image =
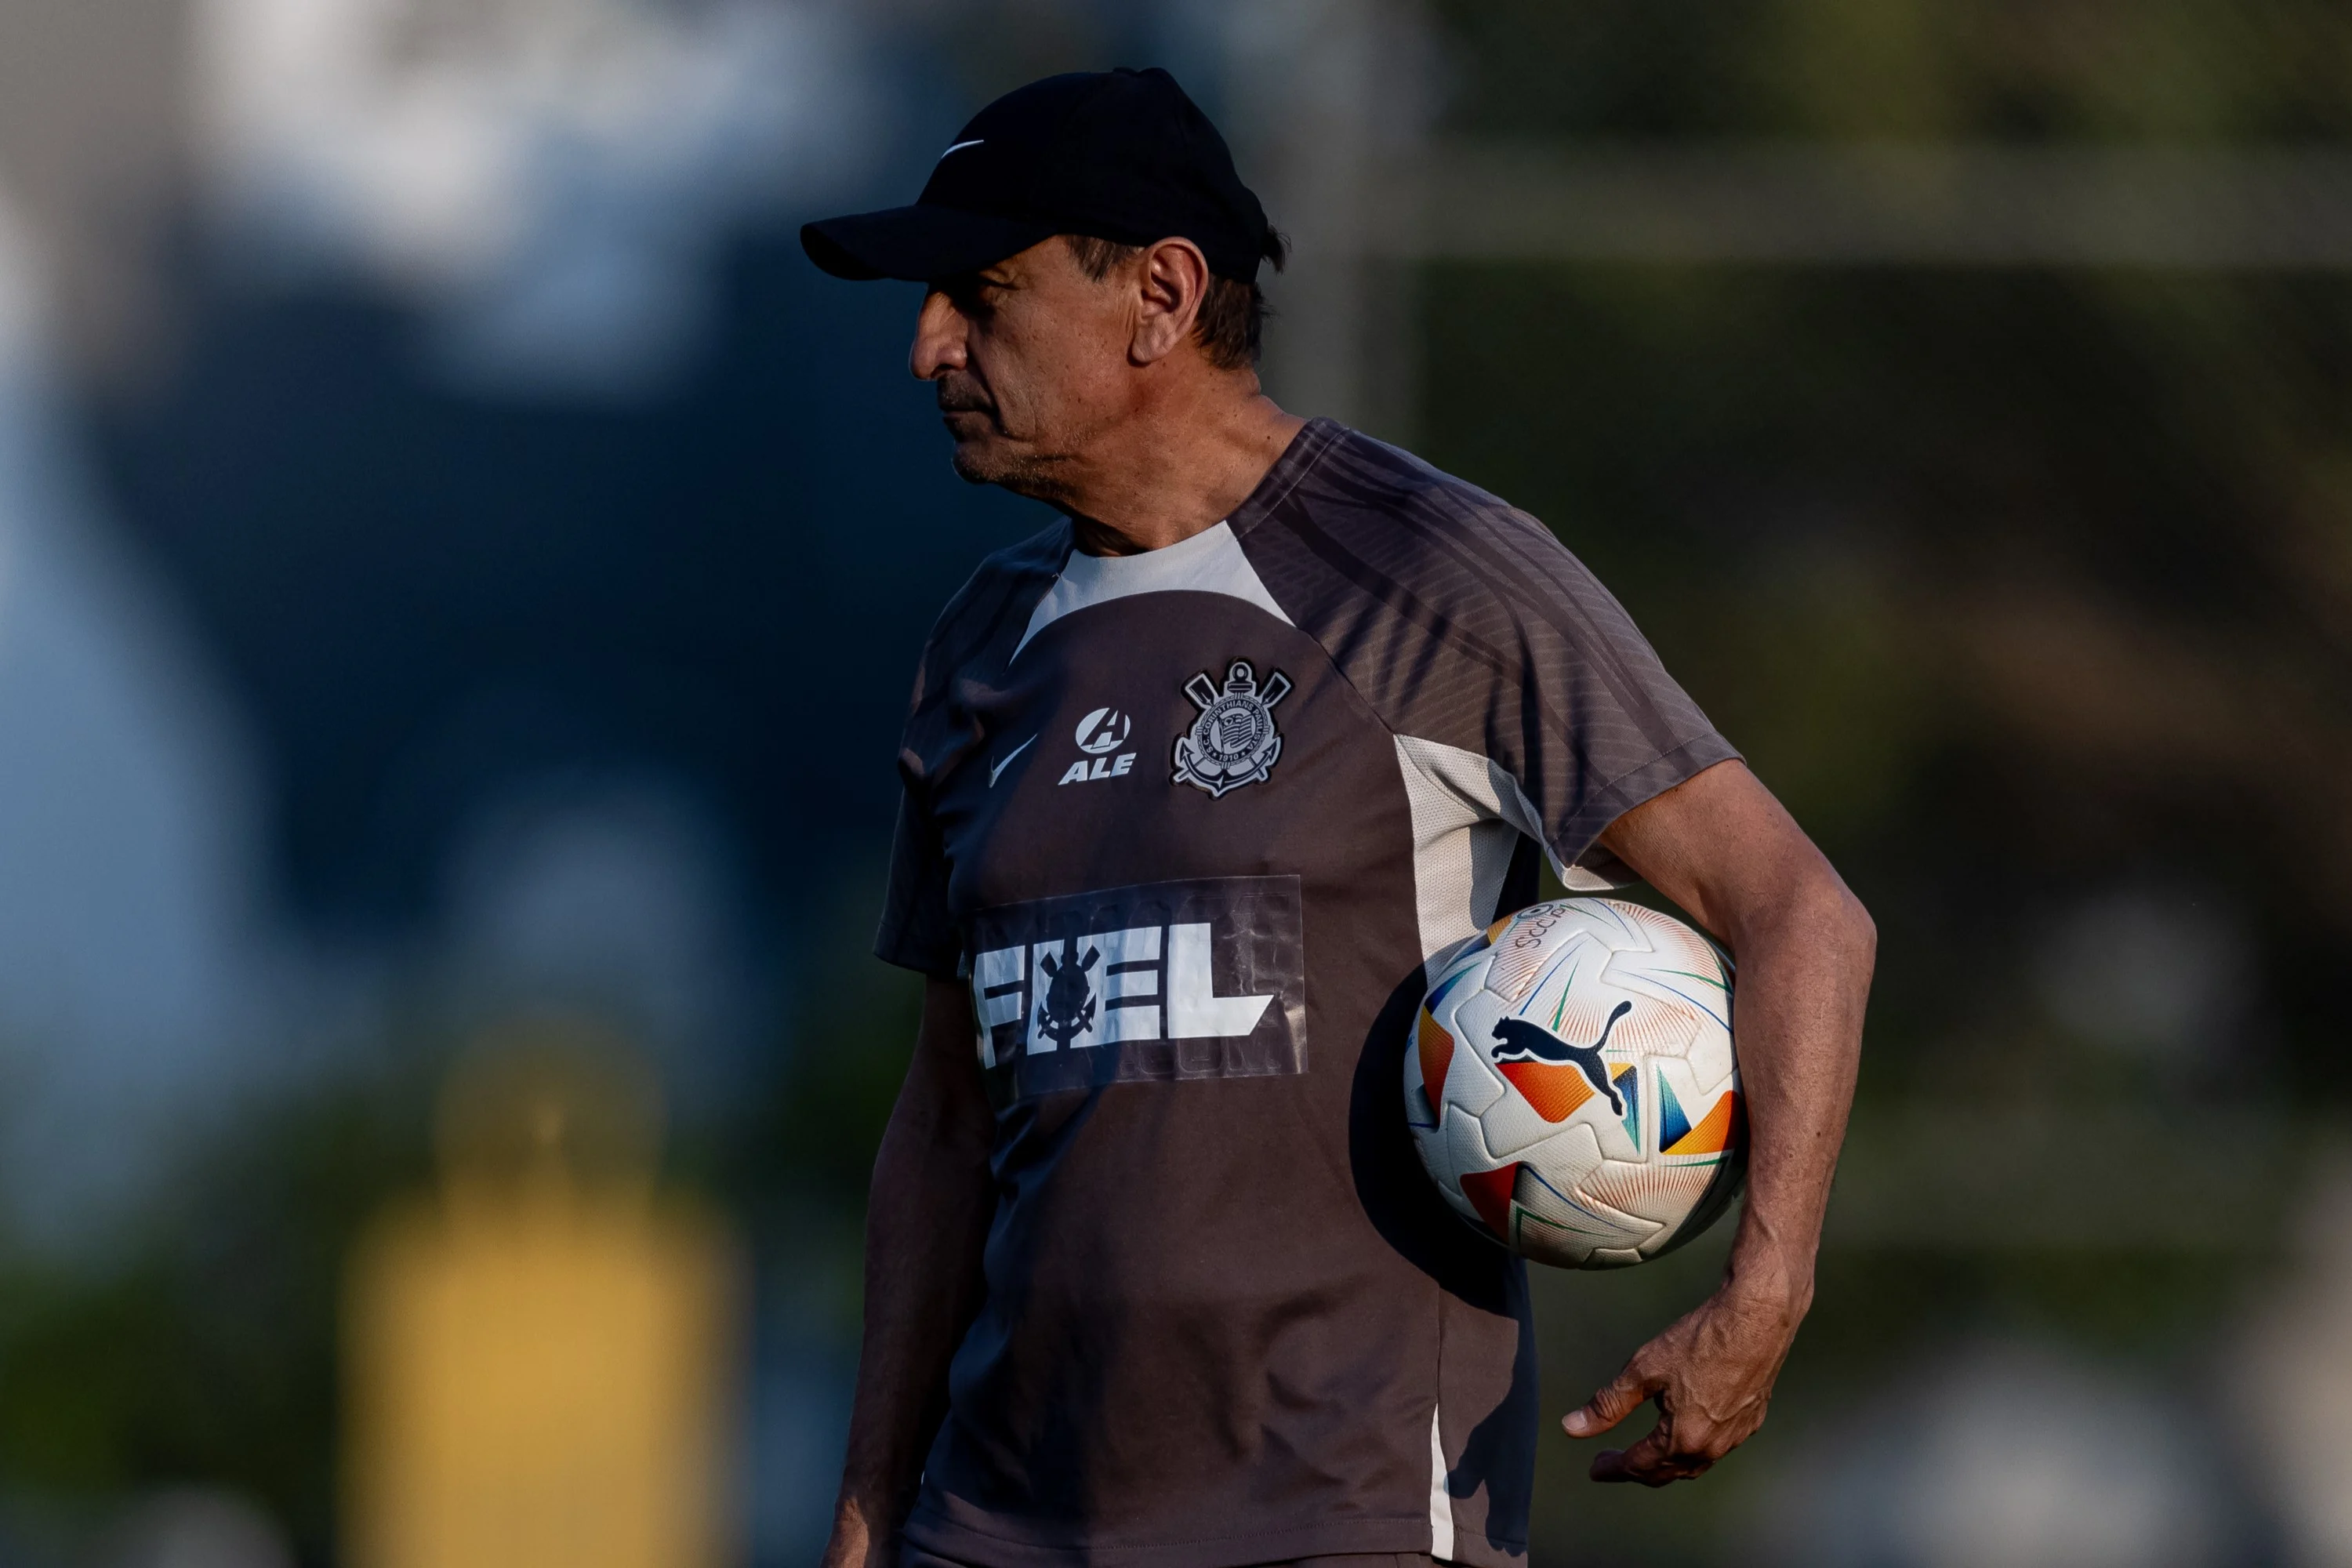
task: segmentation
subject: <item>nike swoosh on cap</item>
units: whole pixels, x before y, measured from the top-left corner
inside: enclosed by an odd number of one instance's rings
[[[940,156],[940,161],[958,151],[982,144],[986,139],[974,139],[955,143],[947,148]]]
[[[1037,737],[1034,734],[1001,760],[991,766],[989,784],[992,788],[1003,770],[1034,742]]]

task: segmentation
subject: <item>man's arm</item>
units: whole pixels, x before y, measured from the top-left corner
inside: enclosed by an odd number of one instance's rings
[[[960,983],[932,978],[927,987],[916,1051],[877,1155],[866,1229],[864,1332],[844,1474],[824,1568],[887,1568],[897,1557],[897,1535],[913,1501],[927,1448],[944,1412],[949,1360],[981,1301],[982,1253],[991,1218],[990,1153],[993,1125],[975,1058],[970,999]]]
[[[1603,1451],[1591,1465],[1592,1479],[1660,1485],[1699,1475],[1759,1427],[1779,1371],[1811,1300],[1815,1253],[1855,1080],[1876,933],[1867,913],[1790,816],[1741,763],[1725,762],[1626,814],[1603,835],[1602,844],[1730,948],[1737,962],[1735,1038],[1751,1136],[1748,1192],[1725,1280],[1710,1299],[1638,1350],[1622,1372],[1562,1424],[1572,1437],[1600,1435],[1654,1396],[1662,1413],[1655,1429],[1624,1451]]]

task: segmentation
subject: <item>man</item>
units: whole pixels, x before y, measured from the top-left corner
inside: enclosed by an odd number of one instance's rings
[[[1874,933],[1836,874],[1664,671],[1619,606],[1539,524],[1469,486],[1333,423],[1288,416],[1258,392],[1259,265],[1284,250],[1215,131],[1163,71],[1049,78],[991,104],[945,150],[916,205],[809,225],[803,243],[829,272],[926,282],[910,369],[934,385],[960,474],[1046,501],[1066,520],[987,560],[945,610],[923,654],[900,759],[905,793],[879,954],[930,976],[915,1058],[877,1161],[867,1243],[865,1347],[829,1562],[1195,1568],[1377,1556],[1497,1564],[1523,1560],[1538,1415],[1524,1268],[1450,1215],[1413,1161],[1402,1117],[1402,1030],[1432,961],[1533,892],[1538,852],[1576,889],[1641,876],[1729,944],[1740,965],[1738,1036],[1753,1135],[1748,1195],[1725,1282],[1563,1424],[1593,1436],[1654,1398],[1656,1430],[1593,1461],[1593,1477],[1659,1484],[1696,1475],[1755,1430],[1811,1290],[1815,1246],[1853,1079]]]

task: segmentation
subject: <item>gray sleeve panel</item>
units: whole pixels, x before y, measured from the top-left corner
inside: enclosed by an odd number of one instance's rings
[[[1315,636],[1391,730],[1492,758],[1507,769],[1537,810],[1552,852],[1568,865],[1588,858],[1597,838],[1619,816],[1716,763],[1738,755],[1668,675],[1622,605],[1546,528],[1528,515],[1402,451],[1319,419],[1303,430],[1279,465],[1285,482],[1264,486],[1233,524],[1262,581],[1297,624]]]
[[[987,557],[944,608],[921,654],[898,762],[903,788],[884,910],[874,951],[883,961],[943,978],[956,974],[962,944],[947,900],[950,872],[929,805],[934,788],[952,769],[985,744],[986,738],[963,695],[973,683],[993,680],[1007,666],[1037,603],[1051,587],[1071,548],[1069,523],[1060,520],[1032,538]]]

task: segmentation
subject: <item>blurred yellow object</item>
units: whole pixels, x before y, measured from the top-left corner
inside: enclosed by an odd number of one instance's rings
[[[654,1195],[650,1178],[658,1122],[650,1085],[627,1058],[580,1028],[543,1025],[493,1039],[455,1072],[439,1117],[445,1184],[440,1198],[388,1212],[354,1256],[346,1283],[346,1560],[362,1568],[719,1568],[733,1555],[727,1523],[740,1296],[735,1248],[714,1215]]]

